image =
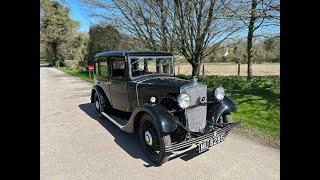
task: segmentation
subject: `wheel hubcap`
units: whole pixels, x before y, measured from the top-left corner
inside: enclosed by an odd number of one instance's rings
[[[152,144],[152,136],[150,132],[148,131],[146,131],[145,134],[145,142],[149,145],[151,146]]]
[[[98,101],[96,101],[95,104],[96,108],[99,109],[99,105],[100,106]]]

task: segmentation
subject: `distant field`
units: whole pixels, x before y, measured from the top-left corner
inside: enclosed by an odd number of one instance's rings
[[[238,71],[238,65],[236,64],[215,64],[203,63],[205,71],[205,75],[217,75],[224,76],[237,75]],[[263,76],[280,75],[280,66],[279,62],[274,64],[253,64],[252,68],[253,74],[253,76]],[[178,64],[176,65],[175,66],[175,71],[177,75],[178,73],[178,68],[179,70],[179,74],[191,75],[192,71],[192,69],[191,65],[187,64]],[[247,74],[247,64],[241,64],[240,67],[240,75],[242,76],[246,76]],[[201,68],[200,74],[202,75],[202,65]]]

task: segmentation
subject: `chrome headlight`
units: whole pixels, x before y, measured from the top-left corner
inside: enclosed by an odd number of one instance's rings
[[[187,108],[188,106],[189,108],[190,102],[191,102],[190,97],[189,95],[185,93],[180,93],[182,94],[178,95],[177,99],[179,106],[183,109]]]
[[[223,99],[225,95],[225,91],[224,88],[220,87],[217,87],[214,92],[214,96],[219,100],[222,100]]]

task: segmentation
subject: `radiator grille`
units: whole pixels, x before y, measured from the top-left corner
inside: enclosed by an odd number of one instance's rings
[[[202,132],[206,125],[206,121],[207,107],[208,106],[200,105],[193,108],[186,109],[185,112],[186,121],[186,125],[189,130],[193,132]],[[195,83],[197,84],[192,84],[188,86],[188,85],[182,88],[181,91],[186,93],[190,96],[191,100],[190,106],[197,105],[199,102],[200,98],[204,98],[204,102],[208,101],[207,100],[207,89],[206,85]]]

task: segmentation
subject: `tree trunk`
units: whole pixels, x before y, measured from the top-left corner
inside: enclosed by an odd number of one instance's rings
[[[49,61],[51,66],[52,65],[53,65],[52,51],[52,47],[50,43],[47,43],[46,52],[46,57]]]
[[[197,76],[199,76],[201,64],[197,63],[193,64],[192,65],[192,77],[195,76],[199,77]]]
[[[247,80],[251,80],[252,78],[252,60],[251,62],[252,58],[252,37],[253,35],[249,33],[248,32],[247,43],[247,65],[248,63],[247,72]],[[250,33],[250,30],[249,31]]]
[[[256,0],[252,0],[251,3],[252,3],[251,14],[250,20],[248,28],[247,45],[247,62],[248,66],[247,71],[247,80],[251,80],[252,78],[252,42],[254,30],[254,25],[257,17],[256,16],[256,12],[257,2]]]
[[[52,61],[53,59],[53,65],[56,65],[57,59],[57,43],[53,42],[52,44],[53,56]]]

